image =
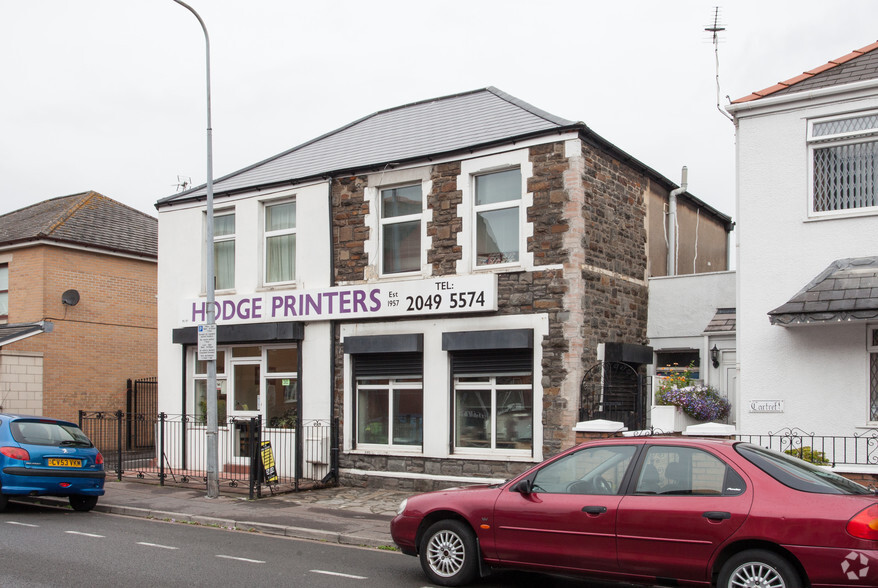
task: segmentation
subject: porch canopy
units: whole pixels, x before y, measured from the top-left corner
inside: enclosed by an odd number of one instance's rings
[[[52,322],[42,321],[35,323],[25,323],[0,325],[0,349],[4,346],[29,337],[43,333],[49,333],[53,331],[53,326]]]
[[[870,321],[878,318],[878,256],[835,260],[823,271],[787,302],[768,313],[771,324],[788,327],[819,324],[860,321]]]

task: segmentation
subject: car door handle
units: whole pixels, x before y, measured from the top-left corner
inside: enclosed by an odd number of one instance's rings
[[[603,506],[586,506],[582,508],[582,511],[588,514],[593,515],[603,514],[603,513],[607,512],[607,507]]]
[[[702,516],[710,520],[721,520],[730,519],[732,515],[728,512],[722,511],[708,511],[704,512]]]

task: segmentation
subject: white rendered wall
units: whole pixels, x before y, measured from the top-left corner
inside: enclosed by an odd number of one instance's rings
[[[846,218],[820,219],[809,218],[809,155],[806,142],[807,124],[811,118],[878,108],[878,96],[864,92],[809,99],[805,104],[767,100],[761,109],[757,100],[745,110],[735,109],[738,120],[737,151],[738,204],[737,208],[738,342],[741,404],[744,408],[738,428],[741,433],[765,433],[793,426],[818,435],[849,435],[868,424],[868,378],[865,324],[836,324],[790,328],[770,325],[767,313],[790,299],[836,259],[878,255],[878,216],[852,215]],[[751,412],[750,400],[783,400],[783,413]]]
[[[292,288],[289,284],[275,288],[262,286],[263,208],[264,202],[290,197],[296,199],[297,219],[296,288],[324,288],[331,285],[331,257],[329,230],[329,184],[323,183],[271,192],[259,192],[215,200],[215,212],[234,208],[236,219],[236,258],[235,295]],[[205,297],[203,269],[205,203],[200,202],[159,209],[158,338],[159,410],[171,414],[182,413],[182,346],[172,343],[172,330],[180,327],[181,302]],[[329,384],[331,376],[330,335],[328,322],[306,324],[302,348],[304,367],[300,382],[304,396],[302,410],[303,418],[329,418],[331,406]]]

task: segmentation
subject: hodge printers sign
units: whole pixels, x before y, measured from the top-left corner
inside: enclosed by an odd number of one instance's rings
[[[454,314],[497,310],[497,278],[494,273],[474,276],[353,285],[314,290],[295,290],[263,292],[244,296],[218,297],[215,301],[215,323],[220,324],[233,324],[288,321],[309,321],[411,316],[430,314]],[[207,302],[203,299],[185,301],[181,318],[182,325],[200,324],[207,321]]]

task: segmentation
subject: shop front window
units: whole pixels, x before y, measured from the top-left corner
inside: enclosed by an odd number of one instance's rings
[[[357,443],[404,446],[418,446],[422,445],[423,425],[423,381],[419,378],[357,378]]]
[[[456,377],[454,381],[455,389],[455,448],[472,449],[531,450],[533,446],[533,387],[531,374]]]

